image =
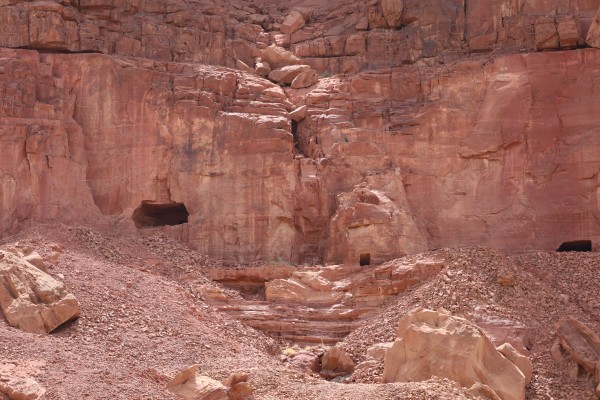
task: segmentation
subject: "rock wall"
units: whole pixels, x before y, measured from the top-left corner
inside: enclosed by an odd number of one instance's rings
[[[443,246],[481,244],[509,251],[557,248],[562,241],[581,239],[600,240],[600,114],[599,89],[600,49],[582,48],[600,1],[542,2],[496,1],[490,8],[457,1],[334,3],[322,6],[303,0],[288,6],[273,1],[228,3],[210,2],[81,0],[77,2],[6,2],[0,9],[0,234],[12,233],[36,221],[51,220],[84,223],[114,229],[135,229],[131,216],[141,202],[183,203],[190,215],[187,224],[166,228],[190,245],[214,257],[309,262],[379,263],[397,256]],[[303,90],[277,85],[252,73],[255,60],[272,44],[288,48],[291,62],[309,64],[320,72],[319,83]]]

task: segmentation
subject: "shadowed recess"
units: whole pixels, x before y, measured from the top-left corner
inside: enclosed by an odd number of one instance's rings
[[[364,254],[360,254],[360,257],[359,262],[360,266],[367,266],[371,264],[371,260],[370,253],[362,253]]]
[[[137,228],[141,228],[163,226],[172,226],[187,223],[189,215],[188,211],[183,203],[174,203],[160,204],[143,201],[141,205],[134,211],[132,218]]]
[[[576,241],[571,241],[562,243],[556,251],[559,252],[569,252],[573,251],[580,252],[592,252],[592,240],[578,240]]]

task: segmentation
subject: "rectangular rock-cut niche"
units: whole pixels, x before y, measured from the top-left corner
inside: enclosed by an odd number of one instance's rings
[[[360,253],[359,262],[360,266],[367,266],[371,264],[371,257],[370,253],[362,253],[361,255]]]
[[[169,226],[183,224],[188,222],[189,212],[183,203],[157,203],[149,201],[142,201],[141,205],[133,212],[132,219],[138,229],[150,227]]]

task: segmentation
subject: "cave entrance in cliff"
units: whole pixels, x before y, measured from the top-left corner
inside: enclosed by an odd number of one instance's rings
[[[360,253],[359,262],[360,266],[367,266],[371,264],[371,258],[370,253],[362,253],[361,255]]]
[[[132,218],[137,228],[142,228],[164,226],[172,226],[187,223],[189,215],[187,209],[183,203],[169,203],[163,204],[146,201],[143,201],[139,207],[133,213]]]
[[[592,240],[577,240],[575,241],[571,241],[562,243],[556,251],[559,252],[592,252]]]

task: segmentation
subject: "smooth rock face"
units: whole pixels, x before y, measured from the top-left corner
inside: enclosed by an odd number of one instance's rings
[[[417,309],[400,320],[398,331],[398,338],[392,347],[385,354],[383,382],[405,382],[426,380],[434,376],[449,378],[468,388],[478,383],[488,386],[501,400],[525,400],[526,378],[520,369],[496,350],[484,331],[468,321],[451,315],[445,311],[433,311],[425,309]]]
[[[179,373],[167,386],[168,390],[186,400],[229,400],[227,393],[227,387],[220,382],[205,376],[197,374],[198,365],[192,365]]]
[[[28,332],[43,334],[49,333],[62,324],[79,316],[79,306],[74,296],[68,292],[64,284],[56,280],[22,258],[8,252],[0,251],[0,306],[10,325]]]

